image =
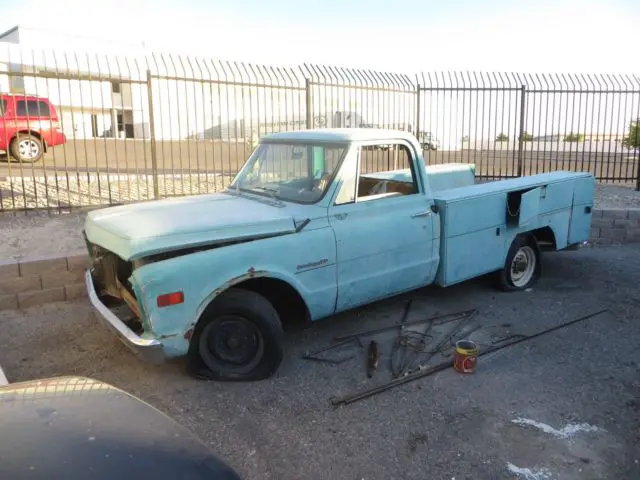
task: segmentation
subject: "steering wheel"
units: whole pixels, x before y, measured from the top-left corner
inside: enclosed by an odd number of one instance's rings
[[[313,190],[324,190],[327,188],[331,175],[332,174],[326,173],[320,178],[320,179],[315,181],[314,184]]]

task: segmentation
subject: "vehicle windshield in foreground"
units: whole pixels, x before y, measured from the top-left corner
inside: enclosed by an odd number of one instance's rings
[[[347,144],[305,143],[301,142],[279,143],[260,143],[236,177],[229,188],[253,193],[295,203],[315,203],[323,197],[328,187],[329,183],[340,163],[347,149]]]

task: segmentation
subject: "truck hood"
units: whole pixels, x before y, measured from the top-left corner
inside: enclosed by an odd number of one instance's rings
[[[211,194],[160,200],[108,208],[90,212],[85,220],[85,235],[90,242],[113,252],[123,259],[128,261],[155,254],[183,248],[213,245],[233,240],[247,240],[295,232],[296,226],[289,208],[270,204],[226,193]]]

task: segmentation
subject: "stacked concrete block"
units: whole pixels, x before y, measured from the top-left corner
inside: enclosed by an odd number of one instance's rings
[[[24,308],[57,301],[72,300],[86,296],[86,291],[84,283],[84,273],[89,263],[88,257],[85,253],[63,257],[34,258],[17,261],[0,261],[0,310]]]
[[[616,244],[640,242],[640,209],[594,209],[593,214],[591,234],[591,242],[599,244]]]

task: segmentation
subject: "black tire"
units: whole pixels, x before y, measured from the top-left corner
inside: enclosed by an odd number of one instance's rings
[[[530,235],[519,235],[513,241],[508,252],[503,269],[498,272],[497,280],[498,286],[501,290],[509,292],[520,291],[530,288],[537,282],[542,273],[541,254],[538,244],[534,237]],[[517,276],[522,273],[522,277]]]
[[[196,327],[189,347],[189,361],[192,372],[198,377],[218,381],[256,381],[268,378],[276,372],[283,359],[283,331],[280,319],[272,304],[264,297],[254,292],[237,288],[233,288],[226,291],[216,298],[203,314]]]
[[[24,163],[34,163],[38,161],[43,157],[44,151],[44,145],[40,138],[32,134],[32,135],[20,133],[12,140],[10,147],[10,153],[13,158],[19,162]],[[32,150],[37,149],[36,153],[30,156],[21,155],[21,148],[22,144],[26,144],[23,146]],[[27,147],[26,143],[31,145]]]

